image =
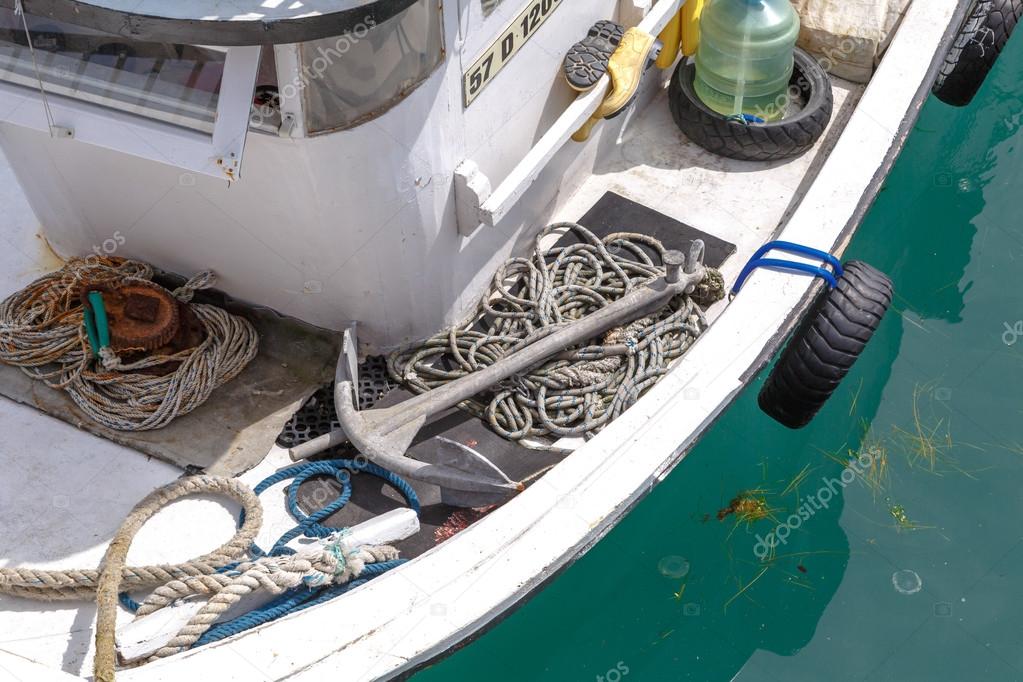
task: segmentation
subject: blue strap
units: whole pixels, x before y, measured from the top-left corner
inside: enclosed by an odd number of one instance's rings
[[[743,269],[732,288],[732,295],[737,294],[753,271],[761,267],[775,268],[785,270],[810,274],[825,279],[831,288],[837,287],[837,278],[843,276],[844,271],[838,258],[831,254],[824,251],[796,243],[784,241],[773,241],[765,244],[756,251]],[[823,261],[834,269],[834,274],[820,266],[814,266],[806,263],[762,257],[771,250],[777,250],[817,258]]]

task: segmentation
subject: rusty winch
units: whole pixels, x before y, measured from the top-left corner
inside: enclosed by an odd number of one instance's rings
[[[108,345],[124,363],[136,362],[147,357],[171,355],[197,347],[205,337],[205,330],[189,304],[180,301],[168,290],[154,283],[140,280],[133,280],[116,285],[84,285],[82,292],[86,327],[94,353],[98,354],[99,349]],[[139,371],[159,375],[170,373],[178,367],[181,362],[173,361]]]

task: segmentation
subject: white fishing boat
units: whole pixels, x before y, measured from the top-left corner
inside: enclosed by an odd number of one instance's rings
[[[0,147],[4,155],[0,329],[0,465],[0,680],[113,679],[130,680],[379,680],[405,677],[477,636],[593,546],[679,462],[736,397],[790,340],[760,398],[766,413],[792,429],[805,424],[827,400],[872,334],[892,297],[888,279],[865,264],[838,261],[886,178],[933,87],[944,100],[963,104],[976,92],[1018,18],[1006,0],[890,0],[839,21],[801,0],[802,28],[790,89],[778,115],[718,114],[693,95],[699,0],[307,0],[291,3],[244,0],[0,0]]]

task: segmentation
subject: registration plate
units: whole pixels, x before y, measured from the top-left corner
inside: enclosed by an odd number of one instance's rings
[[[484,89],[510,61],[522,47],[565,0],[533,0],[482,55],[474,62],[464,75],[464,107],[471,105]]]

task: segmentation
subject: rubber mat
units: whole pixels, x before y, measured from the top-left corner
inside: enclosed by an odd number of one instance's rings
[[[705,244],[705,264],[718,269],[731,256],[736,253],[737,247],[733,244],[699,230],[613,192],[607,192],[578,222],[598,236],[604,237],[615,232],[637,232],[660,240],[666,248],[680,250],[688,256],[690,246],[695,239],[702,239]]]
[[[719,268],[736,250],[735,245],[712,236],[614,193],[606,193],[578,222],[600,237],[616,232],[639,232],[659,239],[668,248],[687,252],[694,239],[703,239],[706,245],[705,264]],[[415,459],[430,461],[432,454],[431,439],[440,435],[482,452],[513,479],[520,480],[533,476],[560,461],[567,455],[534,450],[500,437],[479,420],[456,408],[433,419],[418,435],[408,453]],[[410,480],[421,502],[420,533],[397,544],[404,558],[414,558],[486,515],[493,507],[463,509],[442,503],[438,487]],[[326,520],[328,526],[346,527],[360,523],[392,509],[406,506],[403,496],[385,482],[369,475],[353,476],[353,495],[346,507]],[[305,428],[312,438],[322,431],[333,414],[332,387],[325,387],[290,423],[281,438],[291,442]],[[339,486],[331,478],[309,479],[299,490],[299,505],[307,514],[321,508],[325,500],[337,497]],[[365,395],[379,387],[378,380],[362,381],[363,373],[379,374],[379,358],[371,358],[360,367],[360,393]],[[375,403],[379,407],[394,405],[412,396],[406,389],[393,388]],[[339,448],[318,458],[352,457],[356,453],[348,448]],[[576,240],[570,232],[557,242],[561,246]]]

